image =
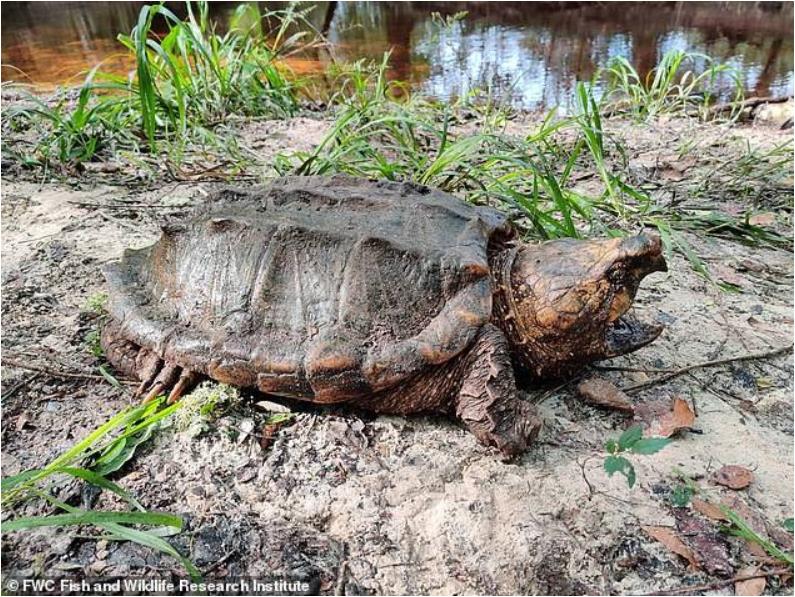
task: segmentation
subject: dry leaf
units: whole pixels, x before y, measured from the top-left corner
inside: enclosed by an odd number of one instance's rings
[[[23,413],[18,416],[16,420],[15,427],[16,431],[20,431],[30,422],[30,418],[28,417],[26,413]]]
[[[700,568],[711,575],[725,576],[732,575],[733,569],[728,551],[728,545],[725,539],[710,522],[695,516],[688,510],[684,508],[678,508],[673,512],[677,522],[678,535],[692,551]]]
[[[717,263],[711,265],[713,274],[720,280],[729,284],[740,287],[744,286],[746,280],[733,269],[727,266]]]
[[[686,401],[679,397],[674,397],[673,402],[660,401],[638,404],[635,408],[636,417],[644,426],[649,436],[670,437],[682,429],[687,429],[693,427],[695,420],[695,414]]]
[[[675,159],[668,161],[663,161],[659,170],[660,176],[664,179],[673,182],[677,182],[686,178],[686,173],[697,164],[697,159],[691,156],[680,159]]]
[[[769,226],[775,222],[775,214],[770,212],[766,212],[750,216],[748,221],[750,225],[759,226]]]
[[[718,506],[697,498],[691,498],[691,505],[696,511],[710,519],[718,521],[725,521],[727,519],[722,510]]]
[[[278,413],[290,413],[291,409],[287,406],[274,402],[266,400],[260,400],[255,403],[254,406],[259,409],[269,412]]]
[[[600,377],[592,377],[578,384],[578,391],[585,400],[595,405],[630,413],[634,413],[634,408],[626,394],[609,381]]]
[[[747,539],[744,540],[745,546],[749,553],[758,561],[771,561],[769,555],[764,548],[757,543]]]
[[[649,536],[661,543],[670,551],[682,557],[687,560],[691,568],[697,569],[698,565],[693,551],[686,545],[680,539],[672,529],[666,527],[648,526],[644,526],[643,529]]]
[[[726,465],[714,473],[713,480],[718,484],[737,490],[747,488],[753,480],[753,473],[749,470],[743,467],[736,465]]]
[[[765,577],[759,577],[745,580],[740,580],[736,582],[734,587],[736,596],[758,596],[762,595],[766,586],[766,581]],[[752,566],[743,569],[738,572],[737,576],[741,578],[754,575],[758,572],[758,567]]]
[[[728,492],[720,498],[721,504],[734,511],[747,522],[754,531],[762,536],[766,536],[766,525],[764,517],[758,512],[752,508],[741,498],[739,494],[732,492]]]

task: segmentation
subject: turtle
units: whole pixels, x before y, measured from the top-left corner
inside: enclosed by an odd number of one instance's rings
[[[266,185],[222,189],[184,219],[163,224],[161,237],[149,247],[125,250],[121,259],[104,267],[108,288],[107,316],[100,342],[111,365],[141,382],[136,392],[147,400],[168,393],[172,402],[205,378],[267,394],[325,405],[344,403],[360,409],[389,414],[442,413],[454,416],[482,442],[510,458],[526,450],[537,437],[542,421],[532,404],[517,395],[517,373],[531,382],[568,376],[594,361],[629,353],[653,341],[663,329],[627,313],[642,279],[651,272],[667,270],[659,237],[651,233],[595,240],[565,239],[525,243],[507,215],[493,207],[473,205],[445,192],[414,183],[336,176],[283,176]]]

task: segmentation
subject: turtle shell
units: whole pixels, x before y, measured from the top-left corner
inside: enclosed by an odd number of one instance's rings
[[[492,315],[492,286],[488,258],[489,243],[510,238],[513,232],[505,217],[493,209],[469,205],[450,195],[413,184],[380,182],[338,176],[330,177],[282,177],[267,187],[222,190],[184,222],[166,225],[158,242],[144,249],[126,251],[121,261],[106,267],[110,311],[126,338],[159,354],[164,359],[226,383],[319,402],[339,402],[383,390],[461,353]]]

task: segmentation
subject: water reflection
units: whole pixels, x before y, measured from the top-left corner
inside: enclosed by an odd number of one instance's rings
[[[363,57],[378,59],[384,51],[392,49],[390,77],[410,81],[413,87],[440,99],[462,95],[476,87],[487,88],[527,109],[567,104],[577,81],[589,79],[614,56],[625,56],[642,75],[648,72],[664,52],[675,47],[700,52],[739,67],[747,92],[759,95],[791,95],[793,88],[793,11],[791,3],[722,2],[714,3],[669,2],[665,3],[445,2],[319,2],[311,16],[316,28],[325,28],[339,58],[347,61]],[[34,83],[57,84],[103,60],[105,69],[123,73],[132,65],[120,53],[115,33],[131,31],[143,2],[89,3],[85,2],[2,2],[2,36],[3,80],[22,78],[9,64],[24,71]],[[323,70],[329,58],[321,53],[292,63],[302,72]],[[462,10],[469,11],[466,20],[441,28],[430,16],[435,11],[449,15]],[[213,16],[222,28],[235,3],[210,3]],[[734,83],[724,75],[719,84],[727,95]],[[180,3],[168,3],[178,14],[182,7]],[[281,3],[265,2],[270,8]]]

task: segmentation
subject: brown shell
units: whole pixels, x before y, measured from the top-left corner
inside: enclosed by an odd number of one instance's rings
[[[185,222],[164,226],[161,238],[149,248],[126,251],[121,261],[106,268],[111,312],[127,338],[175,363],[227,383],[320,402],[338,402],[388,388],[430,366],[441,364],[462,351],[492,314],[492,286],[487,251],[490,239],[511,237],[512,232],[505,218],[493,209],[471,206],[449,195],[415,185],[336,177],[283,177],[267,187],[222,191]]]

